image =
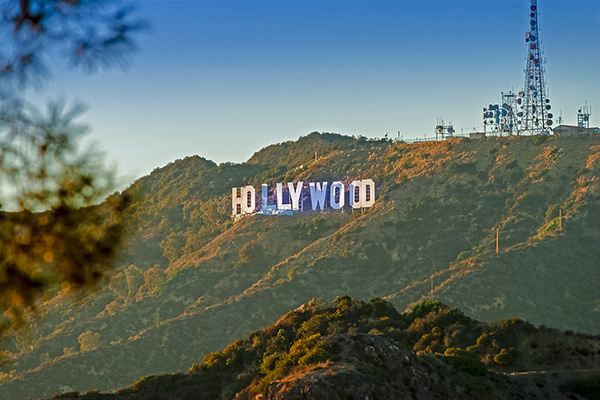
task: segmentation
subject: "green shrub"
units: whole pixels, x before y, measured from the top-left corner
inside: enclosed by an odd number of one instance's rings
[[[432,300],[428,300],[417,304],[412,307],[410,312],[407,317],[412,322],[418,318],[422,318],[431,313],[436,312],[441,309],[446,309],[449,307],[441,302]]]
[[[260,367],[260,369],[261,373],[266,374],[272,370],[275,366],[277,361],[279,360],[280,354],[276,353],[272,353],[272,354],[265,353],[262,360]]]
[[[264,251],[261,245],[258,241],[252,241],[247,243],[240,249],[239,254],[239,258],[241,263],[248,264],[257,264],[262,262],[264,258]]]
[[[503,366],[507,366],[512,365],[518,356],[518,351],[512,347],[508,348],[504,348],[493,358],[496,363]]]
[[[77,340],[80,345],[80,351],[83,352],[94,350],[101,346],[101,335],[96,332],[88,331],[81,334],[77,339]]]
[[[480,360],[477,355],[470,351],[454,347],[446,349],[444,354],[450,361],[453,366],[460,370],[468,373],[474,376],[484,376],[487,374],[487,370],[484,364]]]

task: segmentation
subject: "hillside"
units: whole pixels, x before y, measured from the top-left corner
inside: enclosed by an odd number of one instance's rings
[[[524,321],[516,319],[501,321],[495,324],[483,324],[467,317],[459,309],[451,309],[439,302],[431,301],[418,304],[402,316],[386,301],[376,298],[367,303],[345,296],[330,303],[314,300],[287,314],[270,326],[233,342],[222,350],[206,355],[201,363],[192,366],[187,374],[182,373],[146,376],[132,385],[110,393],[90,392],[82,396],[72,392],[55,398],[90,400],[151,399],[251,399],[255,398],[287,400],[304,399],[397,399],[401,398],[430,399],[483,399],[492,398],[515,399],[569,399],[592,398],[600,386],[600,337],[564,334],[549,330],[539,330]],[[511,372],[525,370],[534,372],[516,375]]]
[[[273,323],[280,316],[315,297],[329,299],[347,294],[359,298],[383,297],[401,310],[430,296],[483,321],[494,321],[517,317],[537,325],[592,334],[600,333],[600,253],[599,202],[600,137],[514,137],[407,144],[313,133],[296,141],[266,147],[244,164],[217,164],[199,157],[186,158],[156,170],[125,190],[134,199],[126,213],[132,222],[117,270],[97,291],[75,297],[66,293],[47,301],[33,329],[6,338],[2,343],[6,361],[0,364],[0,398],[44,397],[65,390],[116,389],[149,374],[166,373],[188,368],[204,356],[251,332]],[[340,179],[349,180],[371,178],[376,182],[377,200],[369,211],[304,212],[291,216],[250,216],[234,224],[230,220],[231,188],[249,184]],[[499,252],[495,254],[495,230],[499,229]],[[564,215],[559,231],[558,210]]]

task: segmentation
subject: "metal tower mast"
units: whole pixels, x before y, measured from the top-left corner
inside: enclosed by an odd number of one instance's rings
[[[525,84],[523,90],[519,92],[519,96],[516,101],[520,108],[518,114],[517,129],[519,134],[538,134],[543,131],[549,129],[552,124],[552,116],[550,102],[546,95],[546,91],[544,77],[544,68],[539,33],[539,25],[537,11],[537,0],[530,0],[530,24],[529,31],[525,33],[525,40],[527,44],[527,55],[525,73]]]
[[[578,110],[577,117],[578,127],[583,128],[589,128],[589,118],[591,114],[591,107],[588,107],[587,102],[588,101],[586,101],[584,106],[579,108]]]

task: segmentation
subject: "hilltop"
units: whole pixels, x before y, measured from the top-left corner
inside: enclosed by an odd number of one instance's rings
[[[126,212],[132,224],[117,269],[97,291],[77,297],[64,293],[47,300],[33,329],[8,337],[2,344],[6,361],[0,365],[0,396],[9,398],[44,397],[64,390],[116,389],[149,374],[169,373],[186,368],[238,338],[273,323],[280,316],[314,298],[332,299],[343,295],[362,298],[383,297],[400,310],[430,297],[462,310],[468,317],[491,322],[517,317],[536,325],[591,334],[600,332],[600,295],[596,289],[600,270],[600,208],[598,179],[600,170],[600,136],[563,137],[536,136],[454,140],[414,144],[313,133],[297,140],[267,147],[242,164],[219,164],[196,156],[178,160],[143,177],[124,192],[134,199]],[[376,182],[377,200],[369,211],[306,212],[290,216],[249,216],[234,224],[229,217],[231,187],[291,181],[348,180],[370,178]],[[496,229],[499,233],[499,253],[495,252]],[[559,208],[563,217],[559,228]]]
[[[593,396],[600,386],[600,336],[568,335],[550,330],[540,330],[519,319],[504,320],[494,324],[483,324],[467,317],[459,309],[451,309],[439,302],[431,301],[418,304],[402,316],[386,301],[376,297],[368,303],[345,296],[330,303],[313,300],[280,318],[277,322],[204,357],[203,361],[191,367],[187,374],[183,373],[147,376],[130,386],[105,394],[94,391],[83,395],[69,393],[55,398],[90,400],[153,399],[277,399],[281,400],[310,399],[383,399],[406,398],[483,399],[488,398],[521,399],[525,395],[530,399],[578,399]],[[514,376],[511,372],[524,370],[531,372]],[[543,370],[563,370],[559,373],[547,373]]]

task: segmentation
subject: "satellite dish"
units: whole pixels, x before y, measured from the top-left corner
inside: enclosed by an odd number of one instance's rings
[[[506,123],[506,119],[505,117],[501,117],[500,122],[502,123],[500,124],[504,124]]]
[[[517,115],[518,117],[522,117],[523,115],[523,113],[522,112],[518,112]]]
[[[546,110],[550,110],[551,108],[552,107],[548,104],[547,106],[546,104]]]
[[[535,13],[531,13],[530,16],[532,18],[536,17],[535,16]]]
[[[516,102],[519,106],[522,102],[522,99],[521,98],[517,98],[519,99],[516,99]]]
[[[587,122],[589,119],[589,118],[586,114],[583,119],[583,120]]]
[[[484,119],[483,124],[486,125],[487,125],[487,123]]]
[[[518,122],[517,120],[517,124],[520,125],[521,123],[520,119]]]
[[[531,36],[531,33],[530,32],[526,32],[525,35],[525,36],[528,40]]]
[[[508,109],[508,104],[507,103],[503,103],[502,108],[504,109]]]
[[[548,99],[544,100],[547,102],[545,103],[550,103],[550,100]]]
[[[507,111],[506,110],[502,110],[502,116],[506,116],[507,115]]]
[[[524,97],[524,91],[519,91],[518,95],[520,98]]]
[[[530,46],[531,49],[536,49],[536,44],[535,43],[531,43]]]
[[[535,127],[536,126],[539,126],[539,123],[538,122],[534,122]]]
[[[548,113],[548,118],[553,118],[553,114],[552,113]]]
[[[532,27],[535,26],[535,22],[536,23],[534,19],[533,18],[530,22],[530,24]]]
[[[550,126],[554,123],[553,122],[552,120],[547,120],[547,125]]]
[[[535,11],[536,10],[536,6],[534,5],[533,5],[530,7],[531,11]]]

